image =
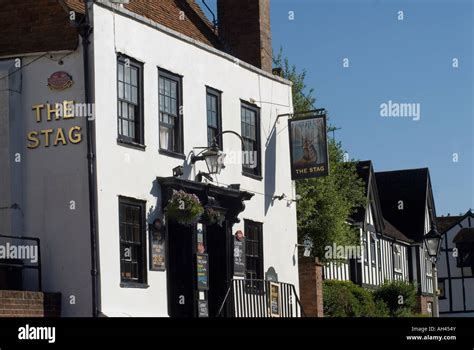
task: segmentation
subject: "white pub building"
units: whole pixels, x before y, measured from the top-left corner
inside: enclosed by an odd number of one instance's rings
[[[297,240],[295,189],[291,180],[287,124],[286,119],[277,115],[293,113],[291,83],[272,73],[271,41],[269,0],[218,1],[217,23],[210,23],[196,1],[132,0],[123,5],[104,0],[27,0],[11,3],[0,11],[10,11],[12,23],[0,29],[0,208],[0,234],[40,238],[43,291],[62,293],[62,316],[300,316],[301,312],[295,291],[299,290],[297,259],[294,255]],[[31,288],[35,270],[22,274],[24,288]]]

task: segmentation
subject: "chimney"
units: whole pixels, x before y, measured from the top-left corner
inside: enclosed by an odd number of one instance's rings
[[[272,72],[272,51],[270,21],[270,0],[217,0],[218,18],[218,25],[219,35],[227,52],[241,60],[251,64],[270,73]]]

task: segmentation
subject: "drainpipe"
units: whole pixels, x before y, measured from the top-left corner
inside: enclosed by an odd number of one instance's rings
[[[92,293],[92,311],[93,317],[98,317],[100,310],[100,285],[98,259],[98,244],[97,211],[97,203],[96,199],[97,189],[96,173],[95,152],[95,144],[94,140],[95,130],[94,124],[95,118],[87,118],[86,126],[87,142],[88,178],[89,204],[90,235],[91,257],[91,271]],[[82,40],[83,50],[84,80],[85,104],[91,103],[90,90],[90,79],[89,74],[90,70],[89,51],[89,39],[92,29],[90,22],[89,10],[93,3],[93,0],[85,0],[85,17],[79,29]]]

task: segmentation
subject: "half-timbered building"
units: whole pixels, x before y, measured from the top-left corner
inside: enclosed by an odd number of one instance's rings
[[[407,237],[383,217],[379,196],[376,178],[371,161],[361,161],[356,164],[359,177],[365,182],[366,205],[356,210],[349,220],[350,224],[358,229],[361,246],[361,257],[348,257],[346,261],[334,263],[330,262],[324,267],[324,277],[328,279],[349,280],[355,283],[368,288],[375,288],[386,281],[399,280],[409,281],[409,248],[413,241]]]
[[[474,317],[474,215],[470,209],[466,214],[459,216],[450,216],[438,217],[438,225],[439,231],[442,235],[442,239],[440,256],[437,263],[440,316],[461,317]]]

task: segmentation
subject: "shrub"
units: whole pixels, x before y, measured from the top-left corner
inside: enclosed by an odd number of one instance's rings
[[[367,290],[348,281],[325,280],[323,285],[324,305],[324,314],[329,317],[385,317],[389,314],[387,306],[381,301],[375,301],[372,292]]]
[[[382,301],[387,305],[391,316],[396,317],[410,317],[414,316],[416,305],[416,287],[412,284],[402,281],[393,281],[391,282],[386,282],[375,291],[374,294],[375,299]]]

